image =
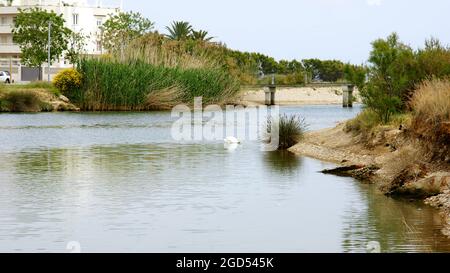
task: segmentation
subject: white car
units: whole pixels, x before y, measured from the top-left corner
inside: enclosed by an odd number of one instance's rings
[[[11,83],[11,76],[9,72],[5,71],[0,71],[0,82],[8,84]]]

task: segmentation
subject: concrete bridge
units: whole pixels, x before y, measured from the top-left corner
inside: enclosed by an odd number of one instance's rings
[[[352,107],[354,102],[356,103],[360,102],[359,91],[354,87],[344,84],[321,84],[319,85],[311,84],[306,86],[277,86],[273,85],[269,86],[260,86],[244,87],[241,99],[241,102],[245,105],[288,105],[341,104],[345,107]]]

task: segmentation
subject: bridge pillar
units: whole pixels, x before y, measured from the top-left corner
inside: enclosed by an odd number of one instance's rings
[[[349,107],[353,107],[353,99],[354,85],[347,85],[343,87],[343,107],[345,108]]]
[[[276,87],[275,85],[270,85],[265,91],[265,103],[267,106],[271,106],[275,105],[275,101]]]

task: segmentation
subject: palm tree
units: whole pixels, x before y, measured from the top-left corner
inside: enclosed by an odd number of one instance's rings
[[[208,37],[208,33],[209,34],[207,31],[201,30],[198,31],[192,30],[191,35],[192,39],[198,41],[202,41],[207,42],[211,41],[214,37]]]
[[[174,40],[185,40],[189,38],[191,34],[192,30],[192,26],[188,22],[182,21],[174,21],[170,27],[168,25],[166,28],[170,34],[166,35],[169,39]]]

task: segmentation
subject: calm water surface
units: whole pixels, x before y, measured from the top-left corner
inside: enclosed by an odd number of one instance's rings
[[[66,252],[66,244],[71,241],[79,241],[84,252],[364,252],[368,241],[379,241],[386,252],[450,251],[450,241],[440,234],[441,225],[437,211],[418,203],[389,199],[380,194],[374,186],[364,185],[352,179],[324,175],[318,172],[334,165],[282,152],[262,153],[257,142],[245,142],[235,151],[226,151],[221,143],[203,143],[177,144],[170,138],[170,127],[173,121],[169,113],[41,113],[37,114],[0,114],[0,252]],[[343,109],[338,106],[283,107],[282,112],[303,114],[312,129],[326,128],[356,115],[361,108]]]

